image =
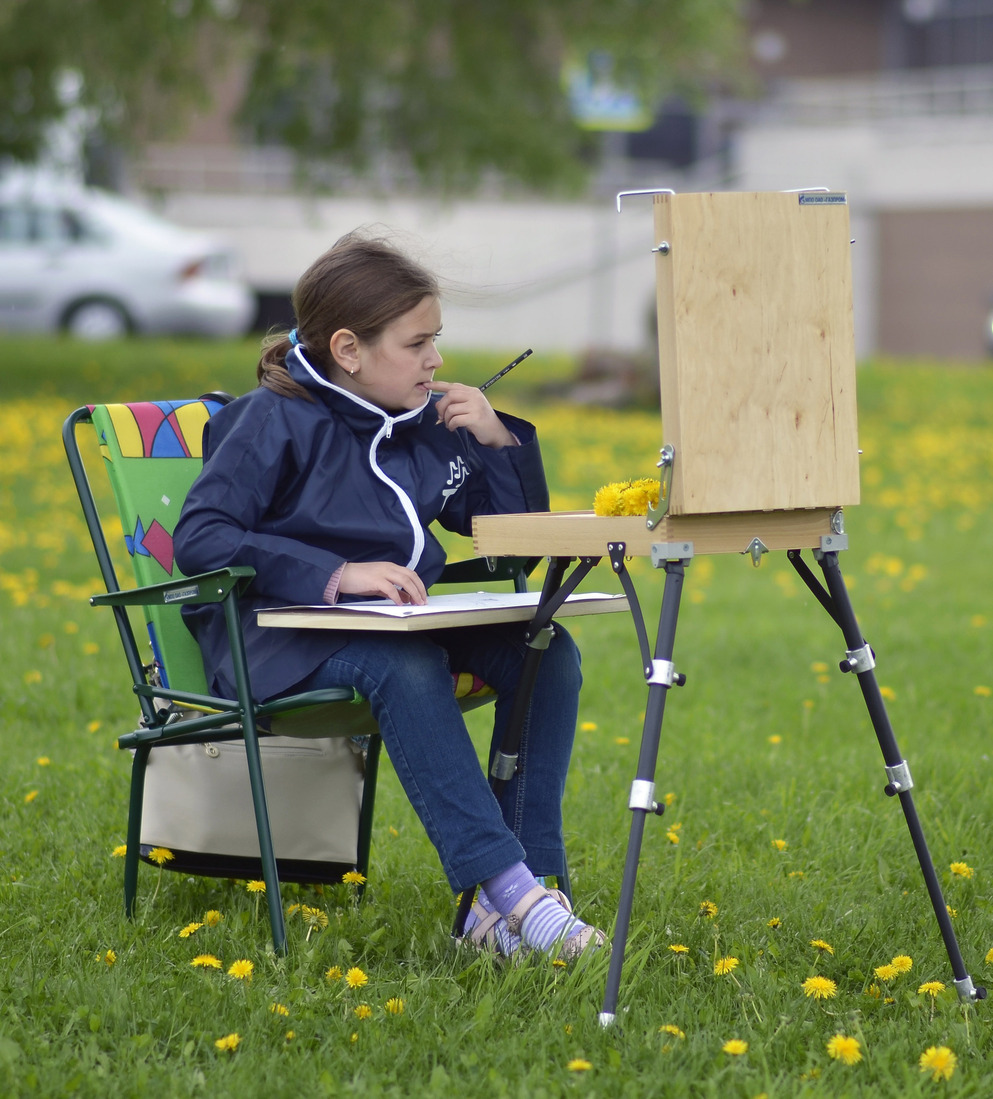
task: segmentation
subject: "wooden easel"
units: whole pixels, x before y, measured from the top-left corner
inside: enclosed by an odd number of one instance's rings
[[[628,800],[632,821],[600,1024],[614,1022],[646,817],[662,811],[654,797],[654,780],[668,690],[684,682],[671,661],[685,568],[697,554],[743,553],[758,564],[766,552],[781,550],[842,631],[847,646],[840,670],[856,674],[884,758],[887,794],[900,799],[961,998],[969,1003],[987,996],[967,973],[914,805],[910,770],[899,751],[874,674],[875,656],[861,635],[837,561],[847,545],[842,508],[860,502],[848,203],[844,193],[813,192],[675,194],[671,192],[626,192],[617,196],[618,212],[625,195],[653,194],[663,434],[661,507],[640,517],[599,517],[583,512],[476,517],[473,546],[482,555],[546,555],[556,560],[560,576],[575,557],[583,574],[605,555],[627,594],[640,646],[648,694],[638,765]],[[625,565],[626,556],[645,556],[666,573],[657,635],[652,649],[636,592]],[[823,586],[801,556],[809,549],[825,577]]]

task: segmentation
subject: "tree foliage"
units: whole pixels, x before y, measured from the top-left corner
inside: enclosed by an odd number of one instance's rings
[[[270,0],[0,0],[0,153],[28,159],[37,153],[47,125],[67,107],[59,97],[60,73],[80,75],[79,106],[96,108],[100,127],[118,140],[162,136],[168,123],[180,123],[191,102],[208,100],[214,77],[229,62],[242,66],[248,77],[239,119],[249,137],[286,144],[308,161],[329,158],[359,169],[386,157],[430,184],[465,185],[492,171],[543,188],[575,178],[591,142],[572,114],[562,73],[570,62],[584,63],[592,50],[611,59],[613,79],[655,105],[666,92],[700,90],[723,80],[736,55],[738,0]]]

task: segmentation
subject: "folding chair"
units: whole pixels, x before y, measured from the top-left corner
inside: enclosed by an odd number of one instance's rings
[[[381,740],[369,707],[349,689],[310,691],[259,704],[252,697],[236,599],[254,577],[254,570],[238,566],[187,578],[177,570],[171,536],[187,494],[202,465],[202,434],[205,423],[231,397],[213,392],[198,399],[84,406],[71,413],[63,425],[63,443],[106,589],[89,602],[112,608],[141,713],[138,728],[117,738],[119,747],[133,751],[124,876],[125,913],[135,916],[139,860],[150,861],[152,843],[142,843],[146,778],[158,759],[174,761],[194,744],[216,756],[235,747],[244,750],[239,774],[247,772],[258,851],[254,854],[174,849],[166,867],[206,876],[263,877],[275,951],[285,953],[286,935],[278,882],[338,882],[346,869],[367,873],[375,791]],[[322,860],[277,857],[263,780],[263,760],[270,749],[268,768],[286,746],[317,737],[324,746],[338,739],[337,770],[345,815],[344,856]],[[222,699],[209,695],[199,648],[181,619],[182,606],[220,602],[224,611],[236,675],[237,698]],[[121,589],[76,435],[77,426],[89,423],[95,428],[116,504],[138,589]],[[460,561],[447,568],[442,581],[513,580],[516,591],[527,591],[527,575],[541,558]],[[197,807],[184,782],[165,789],[158,784],[156,816],[176,827],[195,821]],[[454,688],[464,711],[492,700],[493,691],[469,677],[460,677]],[[143,660],[127,608],[144,608],[152,659]],[[293,805],[277,837],[281,845],[293,835]],[[360,754],[351,749],[349,738],[362,737],[366,746]],[[152,750],[168,746],[171,753],[151,755]]]

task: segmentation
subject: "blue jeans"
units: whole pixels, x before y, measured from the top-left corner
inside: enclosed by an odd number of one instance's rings
[[[561,805],[575,731],[581,680],[579,651],[560,625],[542,659],[522,734],[517,771],[497,801],[482,770],[453,691],[451,672],[470,672],[480,677],[497,692],[490,759],[501,741],[527,650],[520,623],[417,633],[352,632],[345,645],[294,688],[304,690],[344,686],[354,687],[370,704],[390,758],[406,794],[436,849],[453,892],[469,888],[523,860],[536,876],[562,874],[566,868],[562,827]]]

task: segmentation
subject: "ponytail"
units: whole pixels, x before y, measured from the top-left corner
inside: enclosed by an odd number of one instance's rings
[[[285,359],[293,346],[287,334],[271,334],[265,338],[262,344],[262,353],[257,368],[257,381],[259,386],[267,388],[282,396],[289,397],[301,397],[313,403],[313,398],[306,389],[291,377],[285,365]]]

